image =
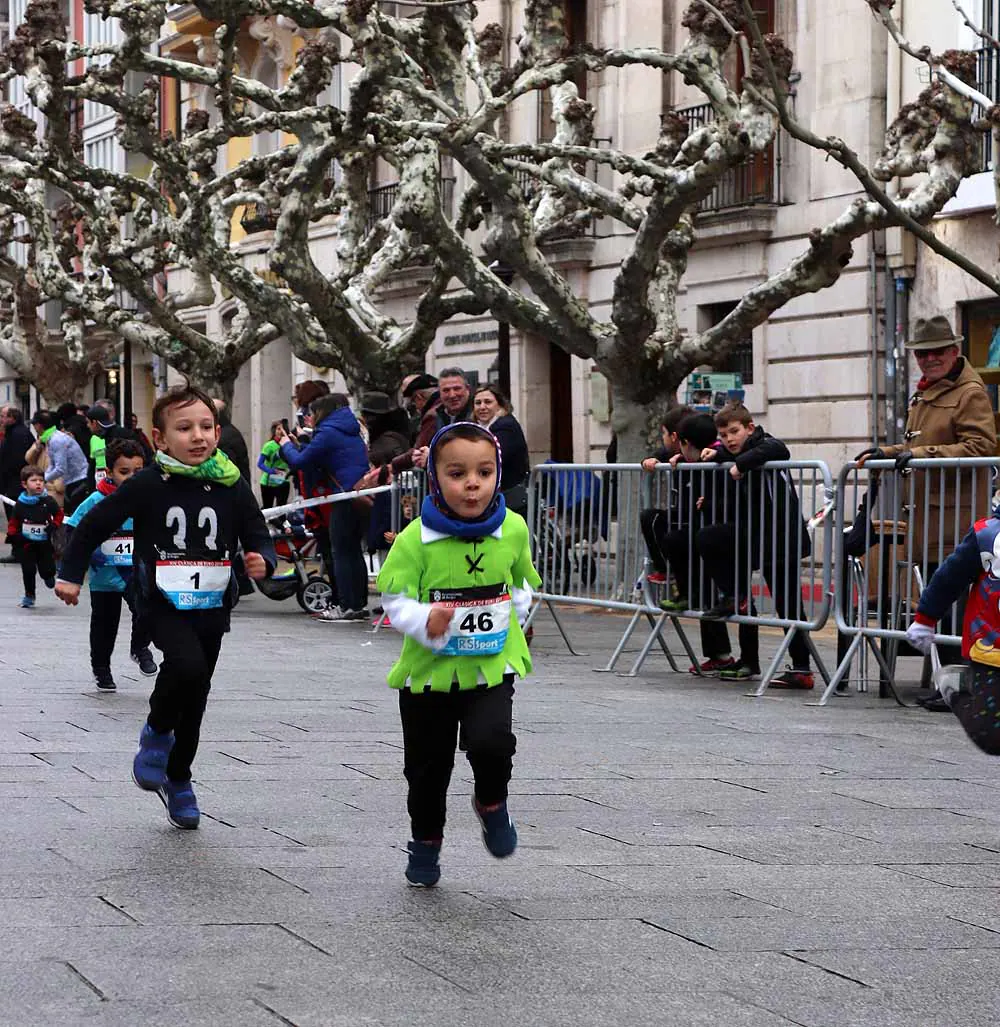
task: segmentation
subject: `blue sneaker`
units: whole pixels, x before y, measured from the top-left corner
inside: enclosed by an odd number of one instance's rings
[[[508,813],[506,801],[493,811],[482,810],[473,795],[472,802],[473,809],[481,825],[483,843],[490,854],[499,859],[509,857],[517,849],[517,831]]]
[[[25,609],[30,609],[35,607],[35,601],[34,597],[24,595],[20,601],[19,606]]]
[[[434,887],[440,879],[440,869],[439,865],[440,845],[432,842],[410,841],[407,845],[409,856],[405,876],[410,885],[416,887]]]
[[[162,786],[156,791],[166,809],[170,823],[177,828],[185,830],[193,830],[198,828],[200,819],[200,812],[191,782],[175,782],[165,777]]]
[[[139,740],[139,748],[133,761],[132,776],[136,785],[143,790],[157,791],[165,784],[167,762],[174,743],[173,733],[156,733],[145,723],[142,729]]]

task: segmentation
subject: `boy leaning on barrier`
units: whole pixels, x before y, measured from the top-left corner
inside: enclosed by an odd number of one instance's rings
[[[667,581],[667,567],[663,543],[671,525],[671,509],[651,507],[640,511],[640,526],[646,545],[652,569],[646,576],[648,583],[655,585],[664,585]],[[653,455],[643,460],[641,465],[644,471],[652,474],[658,465],[665,463],[680,452],[678,429],[682,422],[693,413],[689,406],[681,406],[669,410],[661,420],[661,430],[662,448]],[[673,497],[668,496],[666,501],[671,502]]]
[[[715,460],[734,462],[728,473],[738,484],[736,518],[704,527],[697,535],[697,547],[723,599],[707,615],[720,618],[752,612],[750,571],[760,569],[769,589],[778,615],[788,621],[801,619],[801,558],[810,554],[811,547],[794,482],[787,471],[765,472],[760,469],[768,462],[790,460],[787,445],[755,425],[749,411],[741,402],[733,402],[724,407],[714,419],[723,447]],[[809,689],[814,687],[808,644],[801,630],[791,629],[794,633],[788,647],[792,665],[771,681],[772,688]],[[744,580],[739,580],[738,571],[744,572]]]
[[[926,655],[931,653],[936,626],[956,601],[967,594],[962,635],[962,657],[969,662],[962,673],[953,678],[938,674],[937,687],[944,701],[959,720],[971,740],[982,750],[991,755],[1000,755],[1000,495],[1000,491],[993,496],[992,515],[976,522],[953,553],[943,561],[922,592],[914,619],[905,634],[911,645]]]
[[[671,595],[658,604],[665,612],[676,613],[693,608],[710,594],[710,584],[703,562],[694,550],[694,540],[701,527],[725,516],[727,481],[717,472],[694,472],[686,473],[681,481],[677,515],[674,528],[664,538],[664,551],[673,575]],[[716,675],[728,680],[734,671],[745,666],[751,670],[744,677],[760,674],[756,659],[756,630],[749,625],[739,625],[740,660],[732,658],[728,627],[720,621],[702,619],[699,623],[704,661],[697,667],[690,667],[691,674]],[[687,463],[712,462],[718,450],[717,430],[713,419],[709,414],[692,414],[682,421],[677,432],[680,452],[670,459],[673,466],[682,460]],[[695,571],[691,573],[691,558],[695,559]],[[745,647],[753,642],[753,651]]]

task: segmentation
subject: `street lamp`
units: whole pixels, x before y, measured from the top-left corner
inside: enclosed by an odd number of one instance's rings
[[[122,425],[126,426],[126,418],[132,407],[132,351],[130,339],[124,337],[122,354],[119,414]],[[138,309],[138,303],[130,293],[121,285],[116,285],[114,291],[115,304],[122,310],[134,313]]]

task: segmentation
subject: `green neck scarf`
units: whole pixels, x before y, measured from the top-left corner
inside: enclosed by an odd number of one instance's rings
[[[38,440],[43,444],[47,444],[58,428],[55,426],[51,426],[43,431]]]
[[[155,455],[156,463],[165,474],[173,474],[198,480],[217,482],[225,486],[232,486],[240,479],[240,471],[225,453],[217,449],[207,460],[197,465],[187,465],[177,460],[163,451],[158,450]]]

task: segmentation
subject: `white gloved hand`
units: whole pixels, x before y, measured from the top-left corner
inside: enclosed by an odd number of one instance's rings
[[[910,624],[906,632],[906,637],[911,646],[920,652],[925,655],[929,655],[933,644],[933,640],[935,633],[935,628],[915,621]]]

